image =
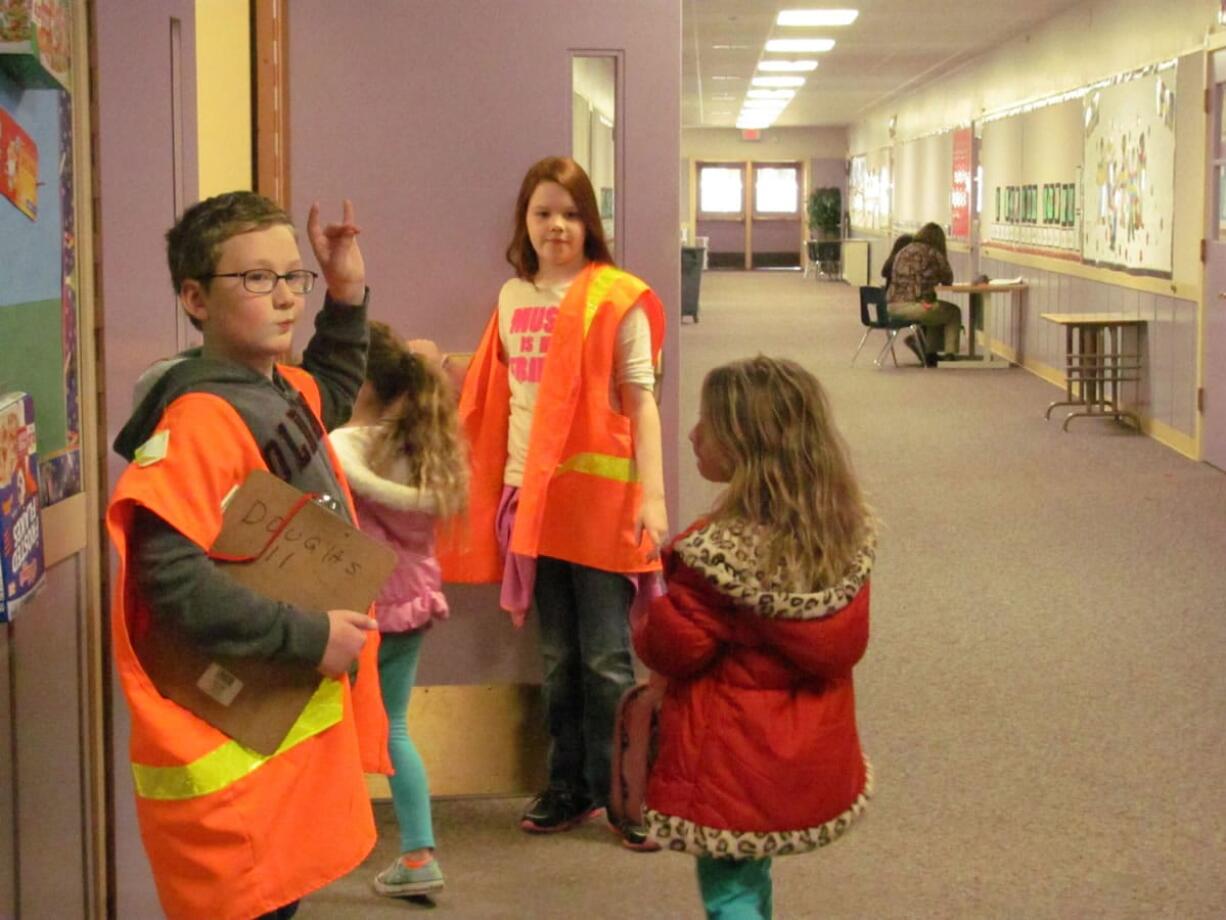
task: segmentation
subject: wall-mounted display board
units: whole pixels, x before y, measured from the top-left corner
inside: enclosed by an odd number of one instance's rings
[[[944,227],[948,225],[950,216],[953,145],[953,132],[948,132],[901,143],[895,149],[894,168],[893,233],[912,232],[929,222],[934,222]]]
[[[1175,63],[1161,68],[1153,68],[1090,91],[1083,100],[1084,144],[1083,198],[1085,205],[1083,258],[1086,262],[1135,272],[1169,277],[1172,271],[1175,182]]]
[[[0,236],[5,254],[0,260],[0,392],[21,391],[32,396],[39,440],[39,481],[44,507],[80,492],[82,487],[75,218],[74,214],[72,97],[65,89],[26,86],[6,68],[0,68],[0,109],[36,147],[39,192],[34,215],[6,197],[0,197]]]
[[[892,185],[890,147],[881,149],[853,157],[850,162],[848,189],[850,222],[853,229],[872,232],[886,232],[890,226]]]
[[[982,122],[979,162],[982,169],[984,197],[981,219],[983,241],[1025,250],[1072,256],[1081,248],[1080,219],[1077,196],[1082,156],[1082,112],[1080,99],[1073,98]]]

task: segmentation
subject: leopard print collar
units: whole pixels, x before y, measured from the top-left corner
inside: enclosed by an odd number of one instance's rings
[[[847,606],[855,597],[869,578],[876,551],[875,535],[870,534],[847,573],[840,582],[828,588],[809,593],[799,593],[781,590],[771,585],[766,573],[758,569],[755,548],[761,537],[754,526],[742,521],[709,522],[679,539],[673,549],[684,564],[704,575],[719,592],[762,616],[793,619],[816,619],[829,616]]]

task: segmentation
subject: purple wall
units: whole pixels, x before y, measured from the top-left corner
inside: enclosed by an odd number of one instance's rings
[[[356,8],[324,0],[295,0],[290,17],[292,183],[294,215],[302,216],[316,198],[324,204],[326,217],[338,215],[342,196],[354,199],[372,291],[372,315],[390,322],[404,335],[432,337],[448,351],[472,351],[510,269],[504,259],[518,185],[526,169],[540,157],[571,152],[571,55],[574,50],[623,52],[623,99],[617,115],[624,142],[621,189],[625,236],[618,240],[619,262],[654,286],[670,311],[662,405],[665,445],[677,445],[677,337],[680,261],[676,224],[679,195],[680,5],[676,0],[520,0],[469,0],[447,3],[373,1]],[[425,683],[479,683],[489,680],[525,680],[535,675],[535,642],[510,630],[491,590],[451,592],[457,614],[431,637],[438,654],[425,655],[419,680]],[[675,510],[676,447],[666,450],[666,484]]]
[[[18,830],[16,846],[21,896],[14,915],[33,917],[85,917],[86,902],[84,849],[77,842],[90,824],[85,814],[82,769],[85,753],[81,744],[79,643],[86,610],[78,589],[86,556],[82,552],[50,568],[43,589],[6,630],[13,647],[13,685],[17,708],[15,724],[16,814]],[[5,643],[0,643],[0,651],[10,652]]]
[[[108,4],[105,14],[95,14],[97,67],[100,197],[101,336],[105,359],[101,372],[101,410],[105,412],[105,441],[112,484],[124,464],[108,448],[130,413],[132,387],[138,374],[153,361],[178,350],[178,311],[167,269],[163,234],[174,222],[179,210],[197,199],[194,0],[161,0],[157,3]],[[116,917],[153,918],[162,916],[136,826],[128,751],[128,712],[117,683],[112,688],[114,812],[113,823]],[[173,144],[171,38],[173,20],[178,22],[180,51],[182,156],[176,164]]]

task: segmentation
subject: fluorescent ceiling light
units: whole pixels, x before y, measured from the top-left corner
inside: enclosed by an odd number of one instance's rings
[[[743,109],[748,110],[780,111],[789,104],[789,100],[746,99],[743,104]]]
[[[831,50],[835,44],[834,39],[822,38],[807,38],[803,39],[771,39],[766,42],[765,50],[769,52],[823,52]]]
[[[739,118],[736,122],[736,127],[743,130],[748,129],[752,130],[769,128],[773,123],[773,119],[765,120],[750,120]]]
[[[795,9],[779,11],[776,22],[781,26],[846,26],[854,22],[858,16],[858,10],[850,9]]]
[[[713,44],[711,47],[715,50],[744,50],[753,47],[751,44]]]
[[[759,71],[790,72],[810,72],[816,69],[818,64],[817,60],[764,60],[759,62],[758,67]]]
[[[715,75],[710,78],[715,81],[729,81],[742,80],[743,78],[739,76],[721,75]]]
[[[752,78],[752,85],[758,87],[799,87],[804,85],[805,81],[805,77],[793,76],[761,76]]]
[[[746,94],[746,98],[757,99],[790,99],[795,96],[795,90],[789,89],[751,89]]]

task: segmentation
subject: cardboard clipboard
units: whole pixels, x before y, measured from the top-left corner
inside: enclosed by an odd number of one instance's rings
[[[230,498],[224,509],[221,531],[208,554],[230,579],[268,598],[311,610],[347,609],[366,612],[397,563],[393,550],[356,529],[339,515],[265,470],[254,470]],[[156,622],[136,647],[146,671],[161,693],[250,749],[268,756],[276,751],[323,678],[313,665],[208,655],[176,632]]]

